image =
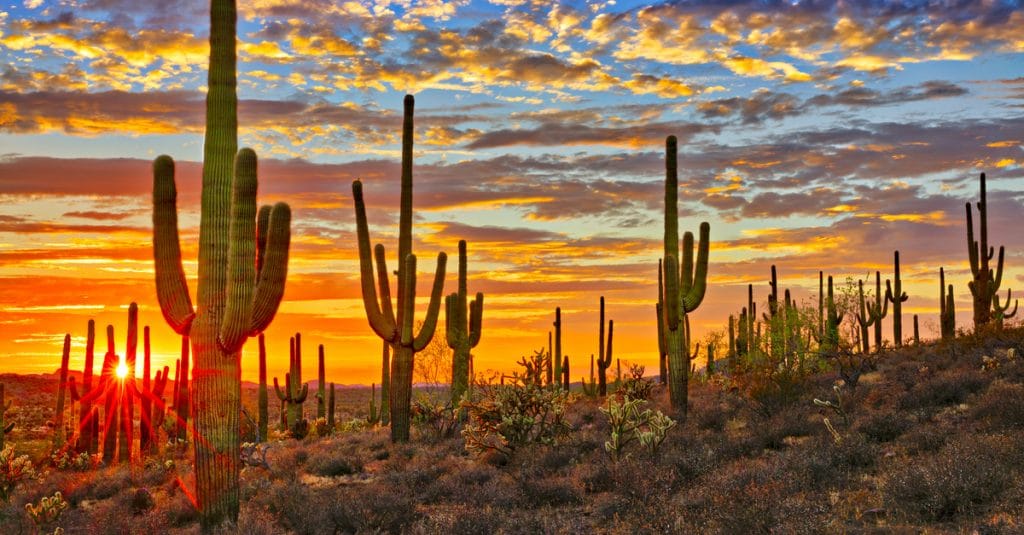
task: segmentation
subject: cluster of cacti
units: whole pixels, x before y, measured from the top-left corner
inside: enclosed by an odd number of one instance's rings
[[[467,261],[466,240],[460,240],[458,244],[459,261],[458,274],[458,291],[447,296],[445,301],[446,307],[446,344],[453,350],[451,395],[452,405],[457,406],[468,388],[470,377],[470,351],[477,346],[480,340],[482,324],[483,293],[477,292],[475,300],[468,304],[467,275]]]
[[[38,506],[30,502],[25,505],[26,511],[36,526],[43,526],[55,522],[69,505],[63,497],[61,492],[57,490],[52,497],[48,496],[41,497]]]
[[[7,423],[6,419],[6,414],[12,406],[12,400],[5,400],[4,384],[0,382],[0,450],[3,450],[5,445],[5,436],[13,430],[14,426],[14,422]]]
[[[301,341],[301,334],[297,333],[290,340],[289,372],[285,374],[285,385],[283,391],[277,377],[273,378],[275,392],[282,404],[282,411],[287,414],[282,431],[290,431],[297,435],[304,434],[295,432],[305,427],[303,409],[303,405],[308,395],[308,384],[303,384],[301,373],[302,366]]]
[[[390,401],[391,435],[394,442],[409,441],[410,411],[414,354],[425,349],[433,336],[442,299],[447,255],[443,252],[438,253],[437,268],[426,315],[419,334],[413,333],[416,277],[416,257],[412,252],[412,170],[414,97],[406,95],[404,102],[404,113],[402,141],[401,187],[396,305],[392,305],[389,279],[391,275],[386,266],[384,246],[378,243],[371,253],[368,226],[361,181],[354,181],[352,187],[356,216],[362,297],[369,324],[375,333],[392,347],[394,354],[391,370]],[[374,259],[377,265],[376,277],[374,271]]]
[[[899,251],[894,251],[894,280],[886,280],[886,292],[885,297],[888,302],[892,303],[893,317],[893,327],[894,345],[898,347],[902,346],[902,303],[908,300],[908,295],[902,289],[902,281],[900,273]]]
[[[940,332],[942,340],[947,340],[955,338],[956,325],[954,292],[952,284],[948,284],[948,290],[945,281],[944,268],[940,267]]]
[[[612,362],[614,320],[608,320],[608,332],[607,339],[605,339],[605,301],[604,296],[600,296],[600,302],[599,325],[599,351],[597,360],[598,376],[598,389],[597,394],[601,396],[607,395],[607,370],[610,366]]]
[[[153,205],[155,270],[158,300],[167,323],[180,335],[190,335],[196,368],[204,371],[192,380],[195,434],[203,439],[194,441],[196,484],[195,494],[202,524],[206,528],[237,517],[241,402],[240,359],[245,339],[263,332],[274,317],[284,292],[290,237],[290,208],[284,203],[256,210],[256,154],[250,149],[237,150],[236,9],[234,0],[211,1],[210,60],[208,72],[199,242],[197,310],[193,308],[181,260],[177,226],[176,192],[173,159],[162,155],[154,161]]]
[[[683,237],[681,257],[678,230],[678,198],[677,143],[675,136],[668,136],[666,143],[665,229],[664,236],[664,295],[659,295],[662,311],[663,333],[668,361],[669,386],[671,403],[680,418],[685,420],[688,402],[689,342],[686,338],[684,325],[687,315],[697,309],[703,300],[707,279],[710,225],[705,222],[700,224],[700,235],[696,263],[694,259],[694,238],[692,233],[686,232]]]
[[[974,324],[976,330],[983,327],[993,320],[1002,318],[1009,305],[1010,295],[1008,290],[1006,306],[1001,308],[998,301],[998,294],[1002,279],[1004,260],[1004,247],[1000,245],[995,271],[991,269],[989,263],[994,257],[994,248],[988,245],[986,185],[986,174],[980,173],[980,201],[976,203],[979,216],[980,241],[975,241],[971,203],[966,203],[966,216],[967,242],[972,279],[968,285],[973,298]]]

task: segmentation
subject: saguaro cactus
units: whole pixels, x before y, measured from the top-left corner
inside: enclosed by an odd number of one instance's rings
[[[867,310],[874,327],[875,349],[876,352],[880,351],[883,345],[882,326],[882,320],[888,315],[888,300],[882,290],[880,272],[876,270],[876,280],[875,303],[867,303]]]
[[[874,324],[874,317],[868,313],[864,294],[863,280],[858,279],[858,297],[859,309],[855,316],[859,328],[861,349],[863,353],[870,353],[869,327]]]
[[[563,374],[567,366],[563,366],[563,360],[561,340],[561,314],[560,307],[556,307],[555,316],[555,320],[552,325],[555,329],[554,356],[554,369],[553,374],[558,384],[566,383],[567,386],[568,381],[563,381]],[[564,390],[569,391],[566,385]]]
[[[144,329],[143,344],[144,354],[143,389],[140,396],[141,402],[140,441],[140,455],[144,456],[154,453],[157,448],[157,432],[163,422],[164,406],[162,397],[169,377],[169,367],[165,365],[163,371],[157,370],[154,380],[150,381],[151,364],[150,329],[147,325]]]
[[[940,331],[942,340],[950,340],[955,338],[956,325],[955,312],[955,304],[954,293],[952,283],[948,287],[948,293],[945,282],[944,269],[940,266]]]
[[[389,272],[386,267],[384,246],[378,243],[371,255],[369,234],[361,180],[353,181],[353,195],[355,204],[362,293],[364,305],[370,326],[377,335],[392,346],[394,353],[392,365],[390,397],[391,434],[393,442],[405,442],[409,440],[410,409],[414,354],[426,348],[433,336],[442,299],[447,255],[443,252],[438,253],[437,268],[428,308],[420,332],[414,335],[414,311],[416,276],[416,257],[412,252],[412,167],[414,98],[407,94],[404,101],[404,113],[402,141],[401,190],[398,255],[397,302],[393,309],[390,295]],[[377,265],[376,284],[380,287],[379,296],[374,279],[374,258]]]
[[[607,370],[610,366],[612,362],[612,358],[613,328],[614,324],[613,320],[608,320],[608,336],[606,342],[605,335],[605,301],[602,295],[600,301],[599,336],[599,352],[597,360],[598,372],[598,395],[603,396],[607,395]]]
[[[907,294],[902,291],[902,282],[900,274],[899,251],[894,251],[894,281],[886,280],[886,300],[892,303],[893,313],[893,324],[894,344],[897,348],[902,346],[902,303],[908,300]]]
[[[268,438],[269,417],[268,402],[267,372],[265,336],[262,332],[258,338],[259,383],[258,396],[258,421],[257,440],[261,443],[266,442]]]
[[[240,358],[245,338],[261,333],[273,319],[284,292],[290,237],[290,208],[283,203],[261,209],[257,219],[256,200],[256,154],[247,148],[237,152],[236,39],[236,8],[234,0],[211,0],[210,59],[207,90],[198,267],[197,310],[193,308],[182,266],[178,236],[173,159],[160,155],[154,163],[154,249],[157,295],[166,321],[177,333],[190,336],[197,372],[192,383],[192,408],[194,412],[196,496],[202,526],[208,529],[226,519],[236,520],[239,506],[238,485],[240,450],[239,425],[241,409]]]
[[[132,458],[132,447],[134,443],[134,403],[138,337],[138,306],[134,302],[129,305],[128,315],[127,338],[125,357],[125,363],[127,370],[127,374],[123,379],[121,386],[122,393],[120,403],[121,412],[120,417],[120,430],[118,446],[119,462],[130,462]]]
[[[13,422],[8,423],[6,420],[6,414],[10,409],[12,405],[12,401],[5,399],[4,383],[0,383],[0,450],[4,450],[4,445],[5,435],[9,433],[13,430],[14,426]]]
[[[1004,257],[1004,247],[1000,245],[995,271],[991,269],[989,263],[994,255],[994,248],[990,247],[988,241],[986,187],[986,174],[980,173],[980,201],[976,203],[979,216],[980,242],[975,240],[971,203],[966,203],[967,242],[972,279],[968,286],[973,298],[974,322],[976,330],[988,324],[993,317],[993,308],[1002,280]],[[1010,298],[1008,293],[1007,304]]]
[[[658,265],[658,301],[656,305],[657,334],[658,340],[659,366],[659,380],[662,385],[667,384],[668,379],[667,358],[667,351],[665,338],[664,311],[664,297],[663,262],[659,258]]]
[[[679,257],[678,211],[677,142],[675,136],[669,136],[666,140],[666,173],[664,251],[665,293],[664,298],[664,332],[669,365],[669,384],[671,404],[681,419],[685,420],[688,400],[689,341],[685,339],[684,323],[688,314],[698,308],[705,294],[707,277],[710,227],[706,222],[701,223],[696,266],[693,258],[694,238],[692,233],[686,232],[683,237],[683,257]]]
[[[68,371],[71,339],[70,334],[66,334],[64,338],[58,389],[57,393],[54,424],[55,428],[55,432],[53,440],[55,449],[59,449],[65,447],[66,437],[64,422],[64,418],[65,398],[68,387]]]
[[[175,438],[179,443],[184,444],[188,437],[188,421],[190,413],[191,401],[189,379],[191,369],[190,354],[190,342],[188,336],[182,335],[180,356],[177,362],[175,380],[174,408],[176,415]]]
[[[325,364],[325,356],[323,343],[318,346],[318,391],[316,395],[317,399],[317,418],[326,418],[326,387]]]
[[[303,419],[303,404],[308,396],[308,384],[303,384],[301,377],[301,334],[297,332],[294,337],[290,339],[290,371],[285,376],[285,388],[282,390],[276,377],[274,379],[274,387],[276,395],[287,407],[287,430],[295,431]]]
[[[390,344],[386,341],[382,341],[382,371],[381,394],[381,399],[379,412],[381,425],[388,425],[390,422],[390,386],[391,382],[390,377]]]
[[[1003,326],[1004,320],[1014,318],[1017,312],[1018,304],[1016,299],[1014,300],[1013,309],[1011,312],[1007,313],[1010,307],[1011,290],[1007,288],[1007,296],[1005,304],[1000,304],[998,295],[993,295],[993,321],[1000,330]]]
[[[92,399],[83,399],[92,389],[95,346],[95,321],[90,319],[88,323],[84,369],[83,368],[82,396],[80,396],[79,439],[77,447],[77,451],[94,453],[96,449],[96,430],[99,423],[93,418]]]
[[[446,296],[446,343],[453,351],[451,397],[453,406],[457,406],[467,389],[470,380],[469,371],[470,350],[478,345],[480,340],[482,325],[483,293],[478,292],[474,301],[467,305],[468,296],[467,285],[467,263],[466,240],[460,240],[458,244],[459,257],[458,280],[458,291]]]
[[[108,349],[104,357],[101,375],[101,384],[106,395],[104,404],[103,443],[102,461],[107,465],[115,462],[118,428],[118,419],[120,395],[123,389],[117,382],[115,375],[115,371],[118,365],[118,357],[115,352],[114,335],[113,325],[107,325],[107,343]]]

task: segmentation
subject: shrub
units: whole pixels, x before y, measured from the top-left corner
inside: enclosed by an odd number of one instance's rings
[[[896,413],[886,412],[872,413],[864,420],[860,424],[857,428],[858,431],[874,442],[882,443],[891,442],[900,436],[908,430],[910,426],[910,422],[905,418]]]
[[[972,419],[984,421],[991,428],[996,430],[1005,429],[1024,428],[1024,385],[1008,383],[996,380],[978,400],[971,412]]]
[[[963,371],[953,370],[925,381],[919,382],[904,395],[900,401],[900,407],[906,410],[929,409],[954,404],[963,403],[970,395],[980,391],[986,387],[988,380],[975,370]]]
[[[496,451],[509,457],[518,448],[528,444],[555,444],[568,434],[569,428],[564,419],[568,394],[560,389],[541,386],[535,383],[524,381],[520,384],[501,385],[495,384],[481,384],[474,387],[472,395],[462,402],[462,407],[467,410],[468,421],[462,431],[467,450],[477,453]]]
[[[538,478],[528,477],[522,479],[521,484],[522,492],[529,504],[535,507],[546,506],[560,506],[580,503],[582,499],[581,492],[570,479],[561,477],[547,478]]]
[[[305,468],[307,472],[316,475],[327,477],[331,477],[356,474],[362,471],[363,466],[359,459],[334,451],[325,451],[321,450],[312,454],[306,463]]]
[[[995,501],[1012,483],[1020,470],[1021,454],[1013,440],[1003,435],[977,437],[963,437],[951,443],[936,454],[910,460],[908,464],[895,467],[883,478],[882,489],[888,507],[907,516],[925,520],[944,521],[981,511],[985,506]]]

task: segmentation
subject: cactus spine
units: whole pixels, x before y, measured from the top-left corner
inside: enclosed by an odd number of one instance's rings
[[[681,419],[685,421],[688,399],[689,341],[685,339],[684,323],[689,313],[695,311],[703,300],[706,288],[710,225],[704,221],[701,225],[696,265],[693,258],[694,238],[692,233],[686,232],[683,237],[682,258],[679,250],[678,213],[677,142],[675,136],[668,136],[666,143],[665,229],[664,234],[664,265],[665,277],[664,314],[666,346],[669,365],[669,384],[671,404]]]
[[[9,433],[13,430],[14,426],[13,422],[8,423],[6,420],[6,414],[10,409],[13,401],[5,400],[4,384],[0,382],[0,450],[1,452],[4,448],[5,435]]]
[[[404,114],[402,138],[401,192],[399,233],[396,314],[390,298],[389,272],[386,267],[384,246],[379,243],[371,254],[369,234],[361,181],[353,181],[353,195],[355,204],[362,293],[364,306],[370,326],[381,339],[391,344],[395,354],[392,363],[390,397],[391,437],[393,442],[405,442],[409,441],[410,409],[414,354],[426,348],[433,336],[442,298],[447,256],[443,251],[438,254],[437,267],[426,316],[419,333],[414,335],[413,322],[416,278],[416,257],[412,252],[412,170],[414,97],[406,95],[404,102]],[[374,280],[374,258],[377,265],[377,283],[380,289],[379,294]]]
[[[262,332],[258,338],[258,355],[259,377],[258,400],[258,420],[257,441],[261,443],[268,441],[269,418],[267,376],[267,370],[265,336]]]
[[[610,366],[612,362],[613,320],[608,320],[608,336],[606,342],[605,335],[605,301],[604,296],[600,296],[600,303],[599,326],[599,352],[597,361],[598,371],[598,387],[597,394],[601,396],[607,395],[607,370]]]
[[[196,498],[203,529],[237,518],[239,503],[238,489],[241,399],[240,358],[245,339],[263,332],[275,315],[284,291],[290,236],[290,208],[283,202],[261,210],[258,219],[256,207],[256,154],[247,148],[237,152],[236,39],[236,8],[234,0],[211,0],[210,59],[208,75],[198,265],[197,308],[194,312],[182,266],[178,236],[173,159],[163,155],[154,161],[154,253],[158,301],[167,323],[180,335],[190,335],[197,369],[204,371],[194,378],[192,395],[195,433],[203,439],[193,441],[195,454]],[[257,235],[258,228],[267,232]]]
[[[461,239],[458,244],[459,261],[458,276],[458,291],[446,296],[446,340],[449,347],[453,349],[451,398],[453,406],[457,406],[467,389],[470,380],[469,371],[470,350],[478,345],[480,340],[482,324],[483,294],[478,292],[474,301],[467,306],[468,295],[467,286],[467,264],[466,241]]]
[[[944,269],[940,266],[940,332],[942,340],[950,340],[955,338],[956,321],[955,318],[955,304],[953,286],[951,283],[948,287],[948,293],[945,282]]]
[[[893,307],[893,324],[894,344],[897,348],[902,346],[902,303],[908,300],[907,294],[902,291],[902,282],[900,274],[899,251],[894,251],[894,279],[892,283],[887,278],[886,283],[886,300],[892,303]]]
[[[980,201],[976,203],[979,217],[980,242],[975,240],[971,203],[966,202],[967,242],[972,279],[968,286],[973,298],[974,319],[975,331],[986,325],[993,319],[993,310],[1002,280],[1004,257],[1004,247],[1000,245],[995,271],[991,269],[989,263],[994,257],[994,248],[988,244],[986,185],[986,174],[980,173]],[[1008,293],[1007,306],[1011,296]]]

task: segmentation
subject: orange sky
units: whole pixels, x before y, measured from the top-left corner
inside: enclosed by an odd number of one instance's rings
[[[744,306],[748,282],[764,307],[770,264],[779,265],[780,284],[815,304],[819,268],[839,278],[891,277],[892,251],[900,249],[906,292],[904,333],[916,312],[928,337],[937,332],[938,267],[956,287],[959,326],[970,322],[963,202],[977,197],[977,174],[989,171],[990,239],[1008,248],[1003,288],[1024,289],[1024,233],[1017,231],[1024,198],[1021,10],[978,3],[949,8],[885,6],[862,11],[856,3],[688,5],[593,1],[585,6],[516,0],[308,2],[270,0],[239,6],[239,141],[260,154],[260,203],[288,202],[293,209],[292,246],[285,300],[267,335],[271,375],[284,376],[289,335],[304,333],[305,379],[316,378],[316,344],[327,346],[328,380],[345,384],[379,381],[380,344],[366,324],[357,285],[351,181],[363,179],[373,239],[384,242],[394,267],[401,98],[407,92],[417,94],[414,251],[419,255],[420,319],[437,251],[449,253],[448,292],[453,291],[458,239],[469,242],[469,289],[486,293],[483,340],[474,352],[478,369],[512,370],[517,359],[546,344],[556,305],[563,307],[564,347],[578,381],[597,349],[597,306],[601,294],[615,323],[615,356],[656,370],[654,308],[661,243],[665,135],[680,136],[680,231],[711,222],[711,276],[705,302],[691,318],[697,336],[726,327],[726,318]],[[153,328],[155,365],[172,364],[180,346],[155,305],[151,250],[150,163],[157,154],[171,154],[178,163],[179,210],[186,272],[195,277],[207,25],[204,3],[111,0],[23,2],[0,13],[0,133],[0,372],[47,373],[57,368],[64,333],[74,336],[72,366],[81,369],[87,319],[116,326],[118,352],[123,352],[127,304],[138,301],[141,322]],[[256,379],[255,343],[247,343],[242,375]]]

